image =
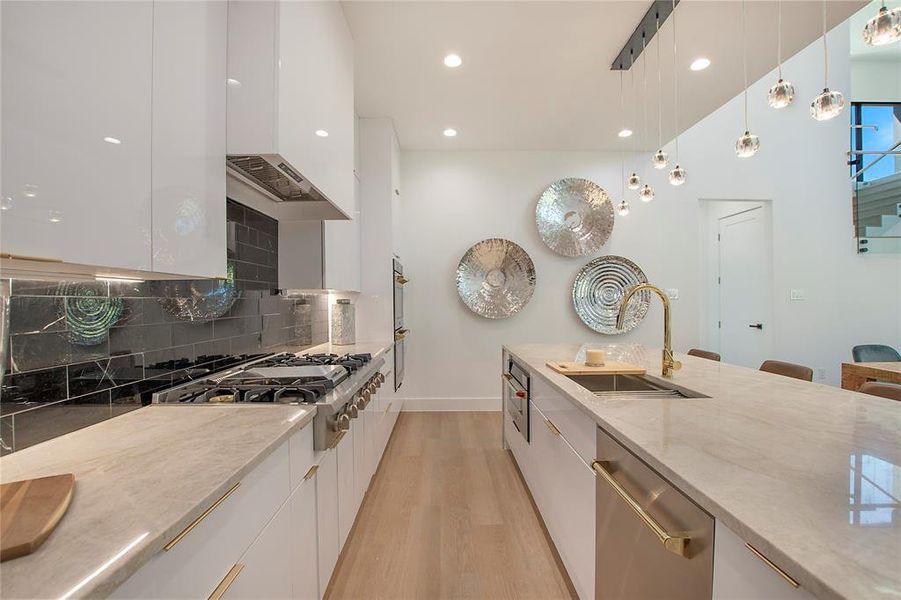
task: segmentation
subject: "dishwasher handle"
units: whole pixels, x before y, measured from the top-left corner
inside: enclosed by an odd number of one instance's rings
[[[594,471],[606,481],[620,497],[636,514],[655,535],[667,551],[683,557],[687,557],[687,547],[691,537],[684,534],[667,532],[657,521],[653,516],[648,513],[634,497],[618,483],[602,461],[595,460],[591,465]]]

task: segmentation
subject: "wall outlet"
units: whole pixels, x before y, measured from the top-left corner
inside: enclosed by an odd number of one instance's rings
[[[815,369],[816,378],[818,381],[822,381],[826,379],[826,369],[821,367],[819,367]]]
[[[667,295],[670,300],[677,300],[679,297],[679,290],[676,288],[667,288],[665,291]]]
[[[790,289],[790,301],[806,301],[805,293],[803,289]]]

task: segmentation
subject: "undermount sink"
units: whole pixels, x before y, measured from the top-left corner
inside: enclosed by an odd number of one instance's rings
[[[705,398],[709,397],[699,393],[649,376],[629,375],[567,375],[567,377],[599,397],[644,399],[663,398]]]

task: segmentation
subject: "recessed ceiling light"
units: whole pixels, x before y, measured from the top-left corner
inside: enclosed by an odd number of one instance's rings
[[[319,137],[329,137],[329,133],[325,130],[319,129],[315,131],[315,135]]]
[[[705,69],[710,66],[711,62],[708,58],[702,57],[697,58],[691,63],[690,68],[693,71],[700,71]]]
[[[462,59],[459,55],[453,53],[446,55],[443,61],[446,67],[452,68],[456,68],[462,65]]]
[[[117,138],[108,136],[103,138],[103,142],[104,141],[108,143],[116,145],[121,144],[121,140]]]
[[[626,138],[631,136],[633,133],[632,129],[625,128],[618,132],[618,137],[622,138]]]
[[[452,128],[448,128],[443,131],[443,135],[446,137],[454,137],[457,135],[457,131]]]

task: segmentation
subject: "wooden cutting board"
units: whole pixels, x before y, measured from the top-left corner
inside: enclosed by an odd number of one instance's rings
[[[627,363],[612,361],[606,361],[606,365],[597,367],[588,366],[583,363],[575,362],[564,362],[550,361],[546,363],[548,367],[559,373],[570,375],[643,375],[647,372],[644,368]]]
[[[57,525],[69,506],[74,490],[75,477],[73,473],[0,484],[0,562],[32,553],[43,543]]]

